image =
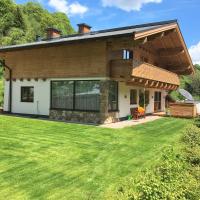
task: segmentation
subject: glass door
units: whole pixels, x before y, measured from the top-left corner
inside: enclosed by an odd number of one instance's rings
[[[154,112],[158,112],[161,111],[161,92],[155,92],[154,97]]]

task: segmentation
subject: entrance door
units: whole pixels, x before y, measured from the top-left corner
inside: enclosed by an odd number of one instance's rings
[[[155,92],[154,97],[154,112],[158,112],[161,111],[161,92]]]

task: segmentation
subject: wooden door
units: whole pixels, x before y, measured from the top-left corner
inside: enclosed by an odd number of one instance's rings
[[[161,92],[155,92],[154,97],[154,112],[158,112],[161,111]]]

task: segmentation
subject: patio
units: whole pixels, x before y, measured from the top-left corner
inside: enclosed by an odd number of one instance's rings
[[[127,127],[134,126],[136,125],[145,123],[157,120],[158,119],[163,118],[160,116],[151,115],[149,116],[145,116],[147,117],[136,120],[127,120],[114,123],[109,124],[105,124],[99,126],[101,127],[108,128],[116,129],[119,129]]]

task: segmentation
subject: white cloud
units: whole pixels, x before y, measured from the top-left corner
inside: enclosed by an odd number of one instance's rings
[[[75,2],[70,4],[66,1],[68,0],[49,0],[48,4],[56,10],[56,11],[63,12],[71,16],[74,15],[81,15],[85,14],[88,10],[88,7],[82,5],[78,2]]]
[[[198,43],[197,44],[192,46],[189,48],[189,52],[192,58],[194,64],[200,64],[200,42]]]
[[[140,11],[142,7],[144,4],[153,3],[160,3],[163,1],[161,0],[102,0],[103,6],[106,7],[116,7],[129,12],[132,11]]]

